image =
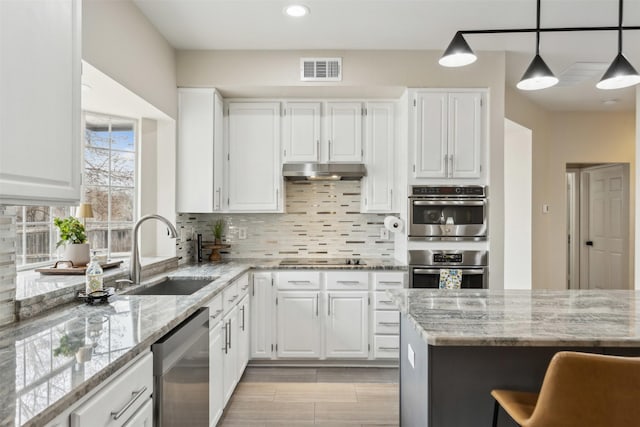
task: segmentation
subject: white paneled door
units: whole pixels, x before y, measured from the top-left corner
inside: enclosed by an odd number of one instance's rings
[[[589,190],[588,214],[589,216],[587,237],[583,243],[588,253],[586,269],[588,273],[587,284],[588,289],[629,289],[628,270],[628,238],[629,202],[628,175],[623,164],[589,169],[584,172],[588,174]]]

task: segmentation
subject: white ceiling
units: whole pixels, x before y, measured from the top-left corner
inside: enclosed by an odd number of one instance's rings
[[[304,0],[299,2],[310,7],[311,15],[296,20],[283,15],[283,7],[297,1],[271,0],[133,0],[141,10],[176,49],[414,49],[443,50],[457,30],[535,27],[535,0]],[[544,33],[541,39],[541,54],[557,76],[576,62],[597,62],[610,63],[617,51],[616,32],[583,32],[579,33]],[[594,88],[599,76],[570,87],[558,87],[526,94],[532,100],[550,110],[634,110],[635,88],[605,91]],[[600,26],[617,26],[618,0],[542,0],[541,27]],[[532,58],[535,36],[531,34],[467,35],[467,40],[474,50],[503,50],[507,52],[507,85],[514,87]],[[640,70],[640,31],[627,31],[624,36],[624,54]],[[640,0],[626,0],[624,4],[625,25],[640,25]],[[619,100],[612,105],[604,105],[603,100]]]

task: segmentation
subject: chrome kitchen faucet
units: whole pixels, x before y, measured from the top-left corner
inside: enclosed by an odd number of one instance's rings
[[[129,273],[129,277],[133,284],[139,284],[140,282],[141,265],[138,247],[138,230],[142,223],[150,219],[156,219],[164,223],[168,228],[170,238],[177,238],[177,231],[170,221],[164,217],[156,214],[152,214],[141,217],[134,226],[132,240],[132,250],[130,260]]]

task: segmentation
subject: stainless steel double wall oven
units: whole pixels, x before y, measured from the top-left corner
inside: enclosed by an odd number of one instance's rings
[[[461,289],[480,289],[488,287],[487,278],[488,255],[486,251],[462,250],[409,250],[409,262],[410,266],[409,277],[409,287],[414,288],[439,288],[440,272],[441,269],[460,269],[462,276]]]

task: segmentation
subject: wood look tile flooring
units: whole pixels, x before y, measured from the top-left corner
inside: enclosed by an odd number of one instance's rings
[[[218,427],[277,427],[292,427],[313,425],[328,427],[356,426],[365,427],[397,427],[399,417],[398,370],[393,368],[296,368],[248,367],[229,402]]]

